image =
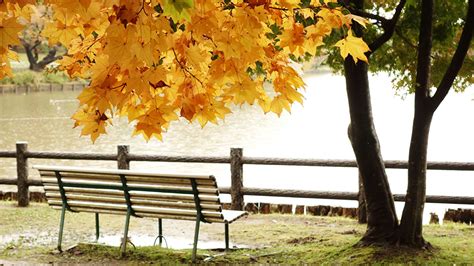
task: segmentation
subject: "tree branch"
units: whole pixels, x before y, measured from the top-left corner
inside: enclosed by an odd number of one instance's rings
[[[432,99],[432,106],[434,112],[437,109],[446,96],[450,90],[454,81],[460,70],[463,64],[463,62],[468,52],[473,35],[474,27],[474,0],[469,0],[468,5],[468,11],[466,17],[466,22],[463,29],[457,48],[449,65],[438,87],[436,92],[431,99]]]
[[[406,44],[411,47],[415,49],[418,49],[418,46],[415,44],[410,41],[412,40],[410,40],[404,35],[403,34],[400,30],[401,29],[396,28],[395,31],[395,32],[405,43]]]
[[[37,40],[36,40],[34,44],[31,48],[33,50],[37,48],[41,43],[41,41]]]
[[[401,13],[406,3],[406,0],[401,0],[397,6],[395,12],[393,16],[390,20],[386,20],[386,22],[381,24],[385,32],[369,45],[370,50],[372,50],[367,54],[369,55],[374,52],[384,44],[392,37],[395,30],[396,23],[397,23],[401,15]]]
[[[368,19],[372,19],[381,22],[382,24],[383,25],[391,21],[386,18],[379,15],[366,12],[362,10],[353,8],[351,7],[347,7],[347,8],[350,12],[352,14],[363,17]]]

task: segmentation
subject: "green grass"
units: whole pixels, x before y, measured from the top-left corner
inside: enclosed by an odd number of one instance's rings
[[[390,248],[374,247],[358,248],[352,247],[363,234],[365,227],[350,219],[330,217],[279,215],[251,215],[230,225],[231,241],[246,247],[225,254],[220,250],[198,250],[198,263],[208,262],[215,264],[246,264],[250,263],[267,264],[368,264],[474,264],[474,226],[456,224],[434,225],[425,226],[424,230],[425,238],[434,245],[436,249],[429,251],[418,251],[402,248]],[[186,264],[191,262],[191,250],[177,250],[155,247],[129,247],[125,258],[120,258],[118,247],[90,244],[80,244],[60,254],[54,251],[56,243],[59,217],[59,213],[44,204],[34,204],[27,208],[16,208],[12,202],[0,202],[0,240],[11,236],[15,237],[0,244],[0,265],[3,260],[8,261],[38,263],[81,263],[132,264]],[[94,224],[93,215],[82,213],[68,213],[66,217],[65,242],[64,247],[71,246],[80,242],[91,242],[94,232]],[[191,241],[195,223],[191,222],[165,220],[164,229],[166,234],[182,234]],[[130,231],[132,235],[152,234],[156,231],[156,221],[149,219],[137,219],[132,219]],[[105,221],[101,229],[108,234],[122,235],[124,217],[103,215],[100,221]],[[223,241],[223,225],[205,224],[202,227],[200,241],[213,240]]]

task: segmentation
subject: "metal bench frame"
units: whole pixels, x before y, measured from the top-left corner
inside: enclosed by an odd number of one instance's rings
[[[127,210],[125,219],[124,236],[121,245],[121,256],[125,255],[128,238],[129,225],[131,216],[138,217],[142,216],[136,215],[131,202],[130,191],[139,191],[165,193],[182,194],[193,195],[196,212],[195,229],[192,256],[193,263],[195,261],[196,257],[200,226],[200,222],[211,223],[205,219],[200,202],[198,187],[197,182],[195,178],[189,178],[191,182],[192,191],[187,191],[168,189],[144,188],[132,188],[127,185],[127,179],[125,174],[116,173],[120,176],[121,186],[117,185],[101,184],[85,184],[71,183],[62,180],[61,172],[65,170],[56,170],[53,168],[60,169],[63,167],[39,166],[34,166],[33,168],[40,170],[54,171],[57,180],[62,203],[57,249],[62,252],[62,242],[65,218],[66,211],[75,212],[79,212],[74,210],[69,206],[67,196],[64,187],[99,189],[109,189],[120,190],[124,192],[125,201],[127,206]],[[225,233],[225,250],[229,251],[229,221],[224,221]],[[100,230],[99,215],[100,211],[95,213],[95,230],[96,242],[99,238]],[[158,218],[158,237],[160,246],[161,246],[163,238],[162,218]],[[242,212],[242,216],[247,214],[246,212]],[[90,170],[92,169],[82,168],[84,170]],[[92,172],[87,172],[90,174],[95,174]],[[148,173],[152,175],[157,173]],[[125,170],[120,170],[118,171],[122,172]],[[103,169],[95,169],[98,170],[105,170]],[[79,170],[80,168],[74,168]]]

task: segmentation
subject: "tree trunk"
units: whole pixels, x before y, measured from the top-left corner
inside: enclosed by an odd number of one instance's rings
[[[376,244],[380,245],[384,245],[396,242],[398,235],[398,220],[396,215],[393,197],[389,185],[382,156],[381,155],[379,142],[374,125],[373,120],[368,77],[368,65],[364,62],[360,61],[356,64],[351,57],[347,57],[344,62],[344,67],[351,122],[349,126],[349,135],[358,165],[359,171],[364,189],[367,214],[367,231],[359,243],[360,246]],[[363,10],[363,0],[356,0],[351,2],[357,9]],[[360,36],[362,31],[360,27],[354,25],[353,30],[356,35]]]
[[[416,247],[426,247],[429,245],[424,239],[422,233],[422,222],[426,191],[427,152],[430,127],[434,111],[431,103],[430,90],[431,84],[430,80],[433,16],[433,0],[423,0],[421,8],[421,16],[418,51],[416,83],[415,88],[415,111],[412,129],[412,134],[409,153],[408,178],[408,184],[406,198],[400,226],[400,243],[404,245]]]
[[[38,54],[37,50],[36,49],[39,44],[41,43],[37,43],[33,45],[33,46],[27,43],[23,43],[24,48],[29,62],[29,69],[35,71],[40,72],[44,70],[48,64],[49,64],[61,58],[61,56],[56,56],[57,51],[57,47],[51,47],[47,54],[43,59],[39,61]]]
[[[393,199],[388,182],[382,157],[380,151],[380,147],[377,135],[374,127],[371,107],[367,64],[359,61],[356,65],[352,58],[348,57],[345,61],[344,65],[345,69],[346,85],[350,111],[351,123],[349,127],[349,134],[360,172],[364,188],[367,212],[367,230],[364,236],[360,241],[360,245],[385,244],[396,241],[398,225]]]
[[[29,69],[35,71],[40,71],[43,69],[39,69],[38,64],[38,55],[34,51],[36,45],[31,46],[30,44],[26,43],[23,44],[29,63]]]
[[[422,222],[426,191],[426,180],[427,158],[427,153],[429,134],[432,117],[433,113],[422,106],[416,105],[412,131],[412,135],[409,154],[408,181],[408,185],[406,198],[400,226],[400,243],[404,245],[416,247],[426,247],[429,245],[424,239],[422,233]]]

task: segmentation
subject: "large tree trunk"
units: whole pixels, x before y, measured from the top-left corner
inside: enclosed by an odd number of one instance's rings
[[[398,221],[395,210],[393,198],[388,181],[382,156],[381,157],[380,146],[373,122],[368,76],[368,65],[364,62],[360,61],[356,64],[351,57],[346,57],[344,65],[347,92],[351,122],[349,126],[349,135],[358,165],[359,171],[364,189],[367,214],[367,230],[363,238],[360,240],[359,245],[386,244],[396,242],[398,234]],[[351,1],[357,9],[363,10],[363,0]],[[361,36],[361,29],[354,25],[354,31],[356,35]]]
[[[356,158],[364,187],[367,212],[367,230],[364,236],[360,241],[360,245],[383,244],[387,244],[396,241],[398,224],[393,198],[390,189],[382,157],[380,151],[380,146],[373,122],[369,89],[367,64],[360,61],[356,64],[349,56],[345,61],[344,65],[345,69],[346,85],[350,111],[351,123],[349,129],[350,138]]]

